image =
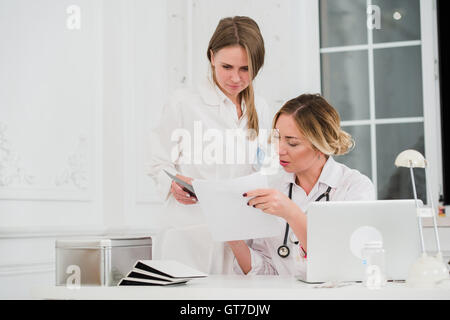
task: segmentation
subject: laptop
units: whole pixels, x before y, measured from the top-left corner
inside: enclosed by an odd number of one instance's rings
[[[376,201],[351,201],[317,202],[311,203],[306,210],[307,218],[307,247],[306,274],[297,278],[308,283],[320,283],[330,281],[362,281],[364,277],[365,266],[361,256],[361,250],[366,242],[373,241],[382,241],[385,252],[386,272],[387,280],[406,280],[410,268],[420,255],[421,249],[416,209],[414,200],[380,200]]]

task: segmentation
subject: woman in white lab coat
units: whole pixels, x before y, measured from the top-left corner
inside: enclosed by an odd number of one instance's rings
[[[309,203],[316,201],[375,200],[374,186],[369,178],[357,171],[335,161],[332,156],[345,154],[352,149],[354,142],[350,135],[340,128],[340,117],[336,110],[319,94],[304,94],[287,102],[274,117],[273,125],[278,133],[277,137],[279,145],[279,161],[284,170],[273,182],[274,189],[250,190],[242,196],[249,198],[248,204],[266,213],[283,218],[287,223],[280,228],[280,236],[248,241],[233,241],[229,243],[235,256],[234,271],[240,274],[271,274],[303,276],[306,272],[307,246],[307,217],[305,212]]]
[[[196,198],[192,197],[166,175],[165,170],[189,183],[194,179],[227,179],[252,174],[258,167],[256,161],[259,154],[258,145],[250,142],[255,141],[261,129],[269,130],[272,117],[264,100],[254,94],[252,82],[258,73],[264,62],[265,51],[263,38],[255,21],[247,17],[223,18],[219,23],[209,43],[207,54],[211,69],[211,76],[194,89],[181,89],[174,93],[169,102],[164,108],[160,123],[152,132],[152,153],[149,173],[166,204],[162,223],[165,229],[156,236],[153,259],[174,259],[205,272],[213,274],[221,274],[232,273],[233,255],[230,249],[225,243],[213,241]],[[239,141],[234,143],[236,136],[242,137]]]

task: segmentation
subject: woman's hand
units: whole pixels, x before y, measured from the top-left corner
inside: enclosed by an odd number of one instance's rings
[[[174,197],[179,203],[187,205],[194,204],[198,201],[196,197],[192,196],[186,191],[183,188],[183,187],[178,184],[174,181],[172,181],[171,187],[170,191]],[[187,177],[177,174],[176,177],[184,181],[189,184],[192,184],[192,178]]]
[[[307,251],[307,225],[306,216],[302,209],[295,204],[289,197],[277,190],[273,189],[255,189],[257,190],[250,191],[244,194],[244,197],[250,197],[248,204],[260,209],[266,213],[278,216],[284,219],[290,226],[297,238],[300,242],[302,247],[305,252]]]
[[[248,201],[248,205],[249,205],[262,210],[263,212],[281,217],[287,221],[294,214],[298,208],[293,201],[289,199],[286,195],[279,191],[275,189],[256,189],[243,194],[244,197],[252,198]]]

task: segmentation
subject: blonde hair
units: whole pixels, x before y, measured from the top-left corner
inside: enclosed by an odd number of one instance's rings
[[[319,94],[303,94],[296,98],[292,99],[285,103],[281,109],[275,115],[273,123],[273,128],[275,128],[276,123],[281,114],[291,115],[294,119],[298,128],[301,132],[316,149],[327,155],[342,155],[347,153],[354,148],[355,143],[351,135],[341,129],[340,124],[340,117],[337,111]]]
[[[252,81],[255,78],[263,64],[265,55],[264,41],[257,23],[251,18],[243,16],[237,16],[220,19],[215,31],[210,40],[207,50],[207,58],[211,62],[211,52],[214,53],[225,47],[239,45],[246,50],[248,58],[248,69],[251,80],[249,86],[240,93],[240,99],[245,101],[246,109],[247,123],[248,129],[252,129],[257,135],[259,130],[258,118],[255,105],[254,96],[254,91]],[[214,68],[211,63],[211,70],[214,82],[217,84]]]

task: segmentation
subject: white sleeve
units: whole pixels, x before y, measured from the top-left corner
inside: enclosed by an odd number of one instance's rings
[[[375,190],[374,186],[372,182],[368,177],[360,173],[354,177],[353,180],[348,189],[344,200],[349,201],[367,201],[376,200]]]
[[[174,175],[178,174],[176,163],[179,158],[180,150],[180,141],[173,141],[172,136],[176,129],[182,128],[181,110],[180,101],[180,94],[173,95],[168,103],[164,105],[159,123],[150,131],[150,142],[151,154],[149,164],[148,175],[153,179],[158,193],[164,202],[170,195],[171,180],[165,173],[163,169]]]
[[[246,242],[249,247],[251,256],[251,270],[246,275],[278,275],[278,274],[271,262],[271,258],[267,254],[267,247],[265,243],[264,239],[256,239],[252,240],[247,240]],[[243,275],[245,274],[240,267],[238,263],[236,258],[234,256],[233,267],[233,271],[238,274]]]

